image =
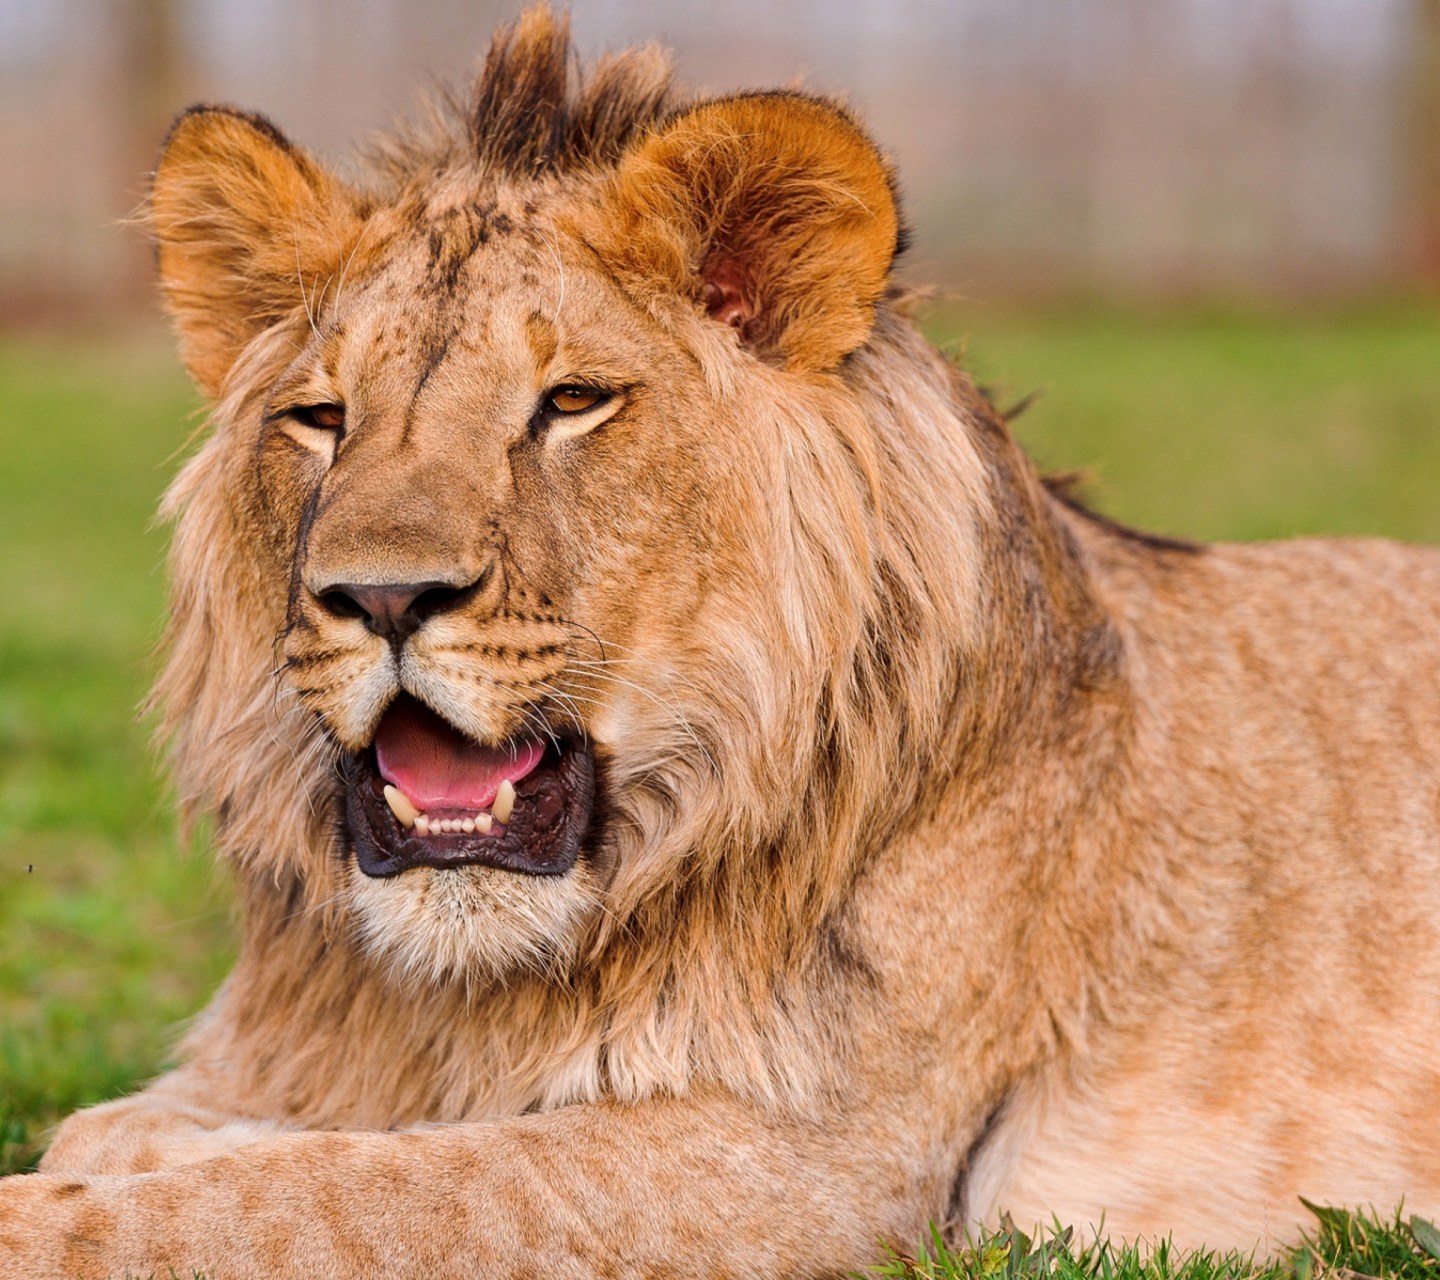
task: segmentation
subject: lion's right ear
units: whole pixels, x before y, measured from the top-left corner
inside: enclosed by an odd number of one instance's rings
[[[224,108],[196,107],[182,114],[171,129],[155,172],[148,220],[157,243],[159,273],[164,295],[179,332],[182,359],[203,390],[214,398],[243,346],[260,331],[301,306],[311,306],[338,269],[361,226],[355,199],[348,190],[263,118]]]

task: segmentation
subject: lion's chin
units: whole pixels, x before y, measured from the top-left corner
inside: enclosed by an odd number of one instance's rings
[[[384,879],[367,876],[351,861],[343,894],[364,949],[389,966],[398,980],[409,986],[501,981],[522,970],[555,977],[579,949],[600,911],[601,893],[593,872],[583,861],[564,876],[525,876],[481,865],[441,869],[421,866],[402,875]]]

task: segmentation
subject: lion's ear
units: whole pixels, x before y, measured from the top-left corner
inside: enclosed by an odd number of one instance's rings
[[[182,114],[171,129],[154,176],[149,221],[157,243],[159,272],[164,296],[179,330],[182,359],[204,391],[215,397],[242,347],[257,333],[301,304],[311,306],[340,263],[359,221],[349,192],[263,118],[226,109],[199,107]]]
[[[793,92],[747,95],[707,102],[672,119],[624,155],[611,184],[606,233],[596,247],[639,287],[659,285],[688,293],[718,323],[732,325],[756,353],[796,369],[829,369],[866,340],[899,243],[899,218],[890,170],[873,144],[842,109]]]

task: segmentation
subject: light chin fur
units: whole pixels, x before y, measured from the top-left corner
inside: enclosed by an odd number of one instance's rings
[[[351,915],[365,948],[389,965],[400,980],[411,985],[496,981],[521,971],[547,973],[567,963],[599,910],[600,900],[590,870],[582,863],[562,876],[529,876],[490,867],[413,868],[393,877],[376,880],[350,862],[343,891]]]

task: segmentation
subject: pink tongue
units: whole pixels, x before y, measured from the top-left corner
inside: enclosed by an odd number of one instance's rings
[[[375,738],[378,768],[383,778],[403,791],[422,811],[437,809],[483,809],[492,805],[502,781],[518,782],[539,766],[545,747],[534,740],[514,740],[499,747],[484,747],[472,742],[412,698],[402,697],[385,713]]]

